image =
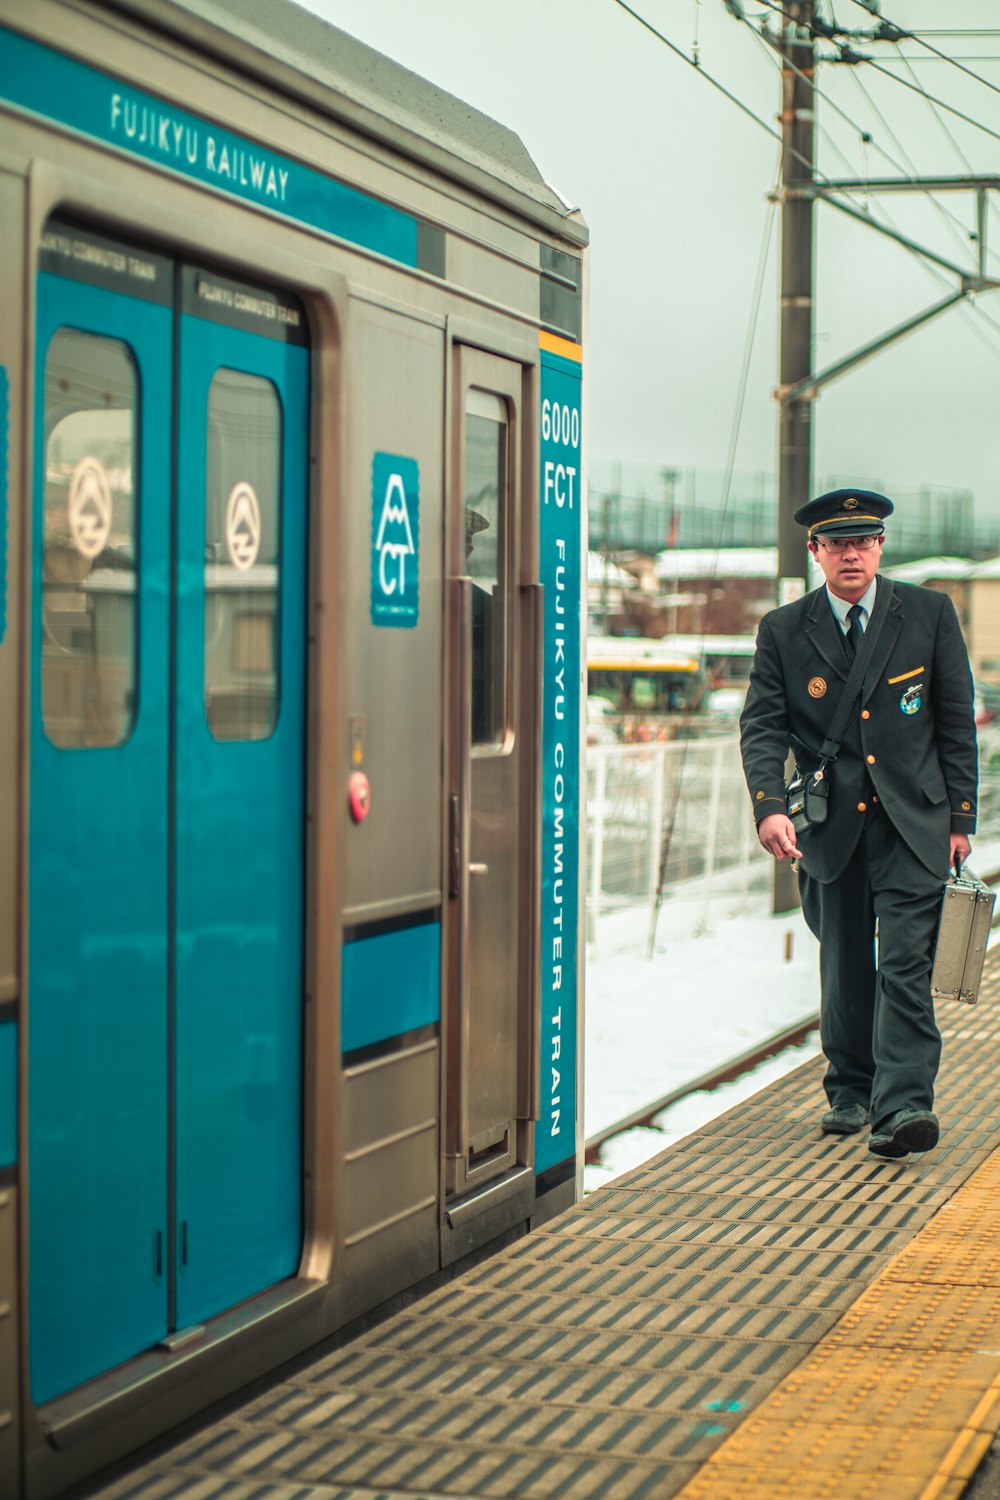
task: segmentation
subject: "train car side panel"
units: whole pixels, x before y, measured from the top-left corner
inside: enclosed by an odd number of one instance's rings
[[[346,563],[343,649],[350,686],[341,767],[345,902],[341,985],[342,1187],[335,1270],[341,1316],[350,1317],[435,1269],[438,1263],[439,1122],[441,939],[441,659],[443,338],[440,327],[368,300],[355,299],[351,309],[351,435],[347,461],[353,503],[342,519]],[[362,807],[347,793],[351,777],[364,776],[365,799]]]

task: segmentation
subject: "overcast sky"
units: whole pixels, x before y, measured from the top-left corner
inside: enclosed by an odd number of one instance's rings
[[[582,210],[591,231],[590,356],[590,454],[595,477],[611,462],[721,470],[726,465],[778,150],[776,142],[708,83],[711,74],[775,131],[780,81],[773,54],[758,35],[769,5],[743,0],[750,25],[734,20],[721,0],[629,0],[635,9],[689,57],[697,43],[700,74],[610,0],[307,0],[307,7],[517,131],[548,181]],[[1000,518],[1000,294],[983,294],[980,309],[955,308],[825,389],[815,409],[815,476],[855,476],[909,491],[925,484],[973,489],[977,518]],[[987,87],[911,39],[899,45],[853,43],[882,67],[825,65],[819,69],[819,170],[830,177],[1000,174],[1000,5],[996,0],[882,0],[882,14],[989,81]],[[816,366],[820,369],[947,294],[956,280],[830,207],[816,209]],[[735,464],[737,472],[775,471],[779,222],[776,213]],[[923,194],[856,196],[856,203],[947,258],[974,269],[975,200],[964,192],[930,200]],[[989,221],[990,273],[1000,277],[1000,193],[993,193]],[[870,29],[874,19],[854,0],[832,0],[840,25]],[[913,83],[995,132],[990,135],[929,103],[895,79]]]

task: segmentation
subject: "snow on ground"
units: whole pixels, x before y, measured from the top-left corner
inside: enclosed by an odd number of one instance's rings
[[[638,1109],[819,1011],[818,945],[806,927],[800,911],[771,915],[770,864],[759,862],[750,886],[720,876],[708,903],[700,880],[671,891],[660,910],[652,959],[645,958],[650,922],[649,908],[634,908],[601,918],[598,959],[587,951],[584,1132],[588,1138]],[[632,1131],[603,1148],[601,1165],[585,1169],[585,1189],[592,1189],[652,1156],[819,1052],[818,1035],[813,1034],[802,1047],[789,1049],[730,1084],[683,1099],[659,1116],[656,1129]],[[1000,868],[1000,839],[975,843],[969,869],[981,875]],[[817,1109],[825,1102],[818,1090]]]
[[[584,1192],[592,1191],[637,1166],[791,1071],[820,1053],[819,1036],[817,1031],[811,1033],[804,1043],[767,1060],[739,1078],[720,1086],[710,1093],[702,1091],[689,1095],[670,1106],[656,1117],[653,1127],[630,1130],[606,1143],[602,1150],[600,1162],[584,1167]],[[822,1108],[823,1098],[818,1095],[817,1106]]]
[[[769,915],[770,893],[762,886],[734,915],[723,898],[715,901],[708,929],[699,935],[700,900],[668,899],[660,911],[653,959],[644,957],[650,917],[648,907],[601,919],[601,957],[587,966],[584,1130],[588,1138],[648,1103],[818,1011],[818,947],[798,910],[778,916]],[[627,934],[632,936],[631,947],[622,952]]]

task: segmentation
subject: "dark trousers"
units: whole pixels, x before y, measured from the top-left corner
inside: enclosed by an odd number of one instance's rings
[[[820,944],[821,996],[821,1041],[828,1064],[824,1085],[831,1105],[860,1102],[870,1109],[873,1128],[883,1124],[895,1111],[906,1108],[931,1109],[941,1050],[929,982],[944,883],[917,859],[880,809],[867,823],[847,867],[836,881],[824,885],[800,870],[799,883],[803,915]]]

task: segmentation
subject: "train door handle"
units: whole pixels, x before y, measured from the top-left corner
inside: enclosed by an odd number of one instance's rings
[[[479,862],[474,862],[469,864],[468,869],[470,875],[483,875],[488,874],[488,864]]]

